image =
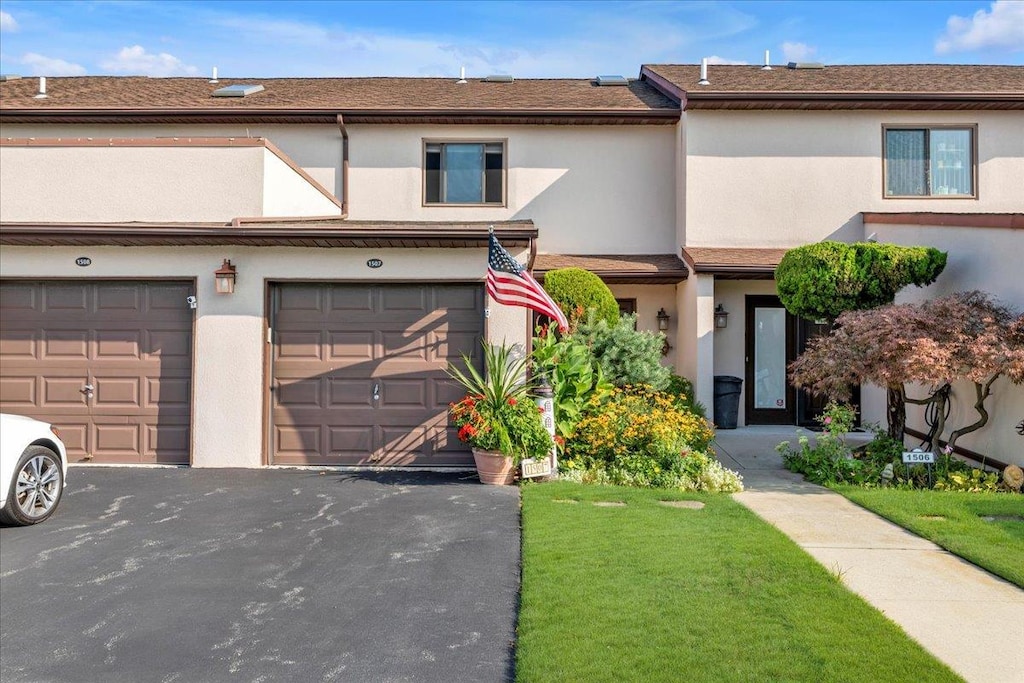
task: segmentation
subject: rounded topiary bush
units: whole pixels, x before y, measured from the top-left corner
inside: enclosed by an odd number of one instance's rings
[[[835,320],[844,311],[869,309],[893,302],[897,292],[907,285],[925,286],[934,282],[946,265],[946,253],[930,247],[914,247],[866,242],[851,244],[833,241],[825,241],[792,249],[786,252],[775,271],[776,284],[780,300],[789,312],[802,318]]]
[[[619,321],[619,307],[610,289],[596,274],[581,268],[565,268],[550,271],[545,275],[544,288],[566,315],[573,329],[580,319],[585,319],[589,310],[593,309],[598,320],[606,320],[611,326]]]

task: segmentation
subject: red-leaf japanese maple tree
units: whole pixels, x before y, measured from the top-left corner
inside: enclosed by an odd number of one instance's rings
[[[849,400],[850,386],[868,381],[885,387],[889,393],[888,411],[889,435],[902,442],[906,413],[906,384],[915,382],[930,386],[933,390],[958,380],[966,380],[974,384],[974,408],[978,416],[975,422],[954,429],[947,440],[951,446],[962,436],[982,428],[990,420],[986,402],[992,394],[992,384],[1003,374],[1014,384],[1024,383],[1024,316],[997,302],[987,292],[971,291],[941,297],[918,304],[891,304],[867,310],[845,312],[837,318],[835,329],[828,335],[812,341],[808,349],[790,368],[794,383],[839,400]],[[930,447],[935,448],[944,430],[945,406],[940,404],[936,413],[938,421]],[[935,394],[925,400],[909,399],[916,403],[948,400],[948,394]]]

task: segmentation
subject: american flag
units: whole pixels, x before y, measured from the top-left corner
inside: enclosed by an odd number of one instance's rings
[[[540,285],[500,244],[492,231],[490,235],[486,288],[492,298],[502,304],[525,307],[547,316],[557,323],[560,330],[565,331],[568,327],[568,322],[563,312]]]

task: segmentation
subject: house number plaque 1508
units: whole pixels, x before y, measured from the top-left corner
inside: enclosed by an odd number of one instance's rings
[[[374,269],[382,267],[383,263],[383,260],[375,258],[371,259],[368,259],[366,263],[368,267]]]

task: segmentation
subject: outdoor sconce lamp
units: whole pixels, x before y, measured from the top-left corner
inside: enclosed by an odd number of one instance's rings
[[[722,304],[718,304],[714,312],[714,326],[719,329],[726,328],[728,324],[728,317],[729,313],[725,310]]]
[[[664,308],[660,308],[656,316],[658,324],[659,331],[664,332],[668,331],[669,328],[670,316],[665,310]]]
[[[658,328],[660,332],[665,333],[669,330],[670,315],[666,312],[664,308],[660,308],[656,316],[658,324]],[[663,345],[662,352],[663,356],[668,354],[672,347],[666,335]]]
[[[216,292],[219,294],[231,294],[234,292],[237,275],[235,266],[231,264],[230,260],[224,259],[221,268],[215,271],[215,278]]]

